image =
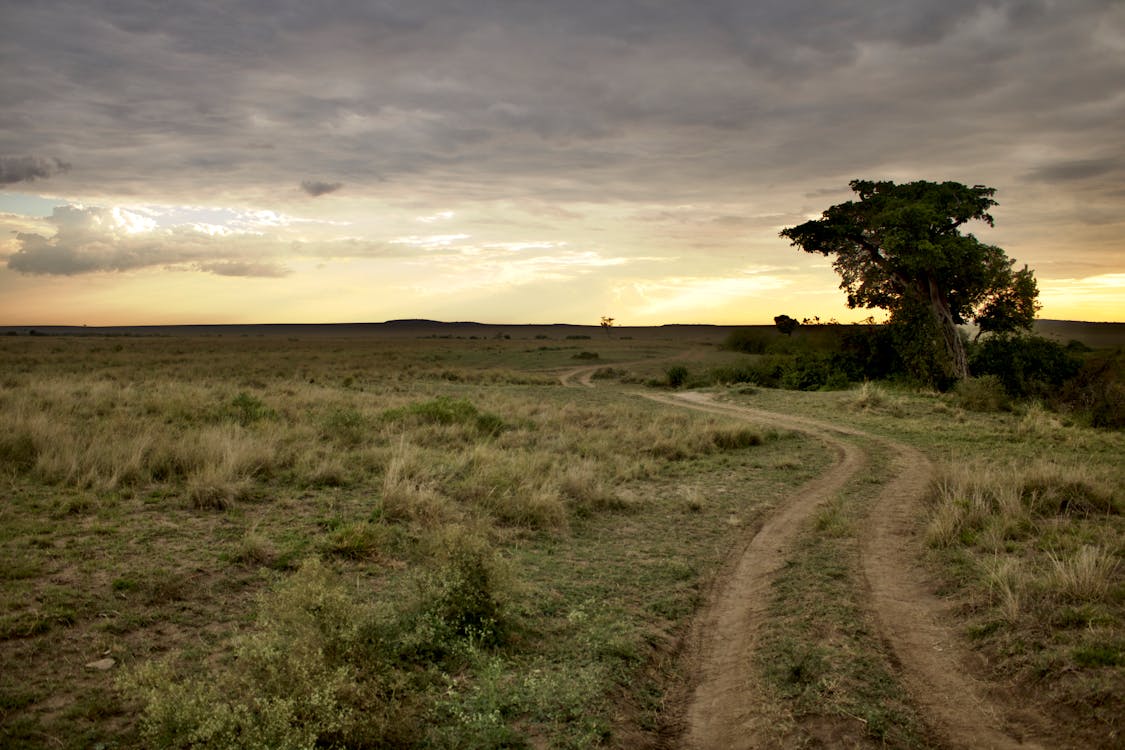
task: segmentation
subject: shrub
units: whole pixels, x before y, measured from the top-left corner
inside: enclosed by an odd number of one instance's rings
[[[240,392],[227,405],[224,416],[237,422],[244,427],[264,419],[276,417],[276,413],[270,409],[259,399],[245,392]]]
[[[0,435],[0,466],[10,467],[20,472],[30,471],[35,466],[39,452],[33,437],[29,432],[19,431]]]
[[[665,374],[667,385],[674,388],[679,388],[686,384],[689,374],[687,368],[681,365],[677,365],[667,369]]]
[[[772,331],[766,331],[749,328],[738,328],[730,332],[724,340],[722,347],[729,350],[750,354],[765,354],[773,341],[777,338],[777,334]]]
[[[572,356],[573,359],[586,360],[595,360],[600,358],[599,354],[595,352],[586,351],[582,351],[577,353]]]
[[[954,390],[954,397],[957,404],[963,408],[971,411],[990,412],[1009,410],[1011,406],[1007,393],[1000,379],[994,375],[984,375],[979,377],[964,379],[958,382]]]
[[[369,642],[379,630],[373,627],[374,611],[363,605],[321,562],[312,559],[261,601],[256,628],[238,642],[235,661],[200,678],[181,680],[167,663],[149,663],[122,676],[122,687],[144,704],[140,725],[141,734],[151,747],[206,749],[262,748],[303,749],[316,747],[399,746],[411,740],[413,697],[396,689],[401,681],[380,656],[383,646]]]
[[[971,349],[970,369],[979,376],[994,375],[1003,386],[1008,395],[1014,398],[1053,395],[1062,384],[1078,372],[1081,362],[1062,345],[1042,337],[1026,335],[992,335]]]
[[[416,578],[415,602],[407,607],[400,623],[399,657],[408,663],[419,659],[439,662],[456,658],[468,647],[495,647],[507,642],[513,623],[509,615],[511,586],[507,574],[495,553],[485,540],[459,526],[452,526],[437,535],[432,553],[437,563]]]
[[[340,557],[356,560],[367,560],[381,558],[394,540],[394,530],[389,526],[364,520],[344,525],[334,530],[325,544],[325,551]]]
[[[748,427],[717,429],[711,433],[711,439],[714,445],[721,450],[733,450],[762,445],[764,437],[757,431]]]
[[[1061,388],[1055,402],[1077,412],[1088,420],[1091,426],[1116,429],[1125,428],[1125,357],[1120,350],[1110,353],[1096,353],[1088,356],[1074,377]]]

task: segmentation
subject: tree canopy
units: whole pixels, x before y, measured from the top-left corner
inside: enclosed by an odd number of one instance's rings
[[[775,325],[782,334],[789,336],[801,325],[800,321],[783,314],[774,317],[774,321]]]
[[[968,362],[957,325],[975,321],[983,331],[1009,332],[1030,327],[1038,310],[1036,281],[1030,269],[1013,270],[1014,263],[1001,248],[981,242],[971,234],[962,234],[961,226],[976,219],[992,226],[995,189],[979,185],[968,187],[960,183],[919,181],[898,185],[890,181],[853,180],[850,184],[858,199],[829,207],[820,218],[781,231],[780,235],[804,251],[832,257],[850,308],[881,308],[891,312],[891,322],[910,327],[916,344],[955,379],[968,377]]]

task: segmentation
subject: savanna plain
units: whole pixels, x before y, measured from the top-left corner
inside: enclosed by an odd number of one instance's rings
[[[706,611],[728,585],[751,538],[805,488],[853,453],[859,466],[803,518],[770,582],[751,660],[756,742],[775,747],[944,747],[959,744],[904,673],[899,647],[882,627],[866,560],[880,493],[902,477],[898,453],[917,454],[929,473],[907,548],[958,647],[959,665],[1009,715],[1007,730],[1058,747],[1121,747],[1125,711],[1124,435],[1033,401],[993,404],[968,388],[946,394],[902,385],[844,384],[832,391],[787,391],[738,382],[729,376],[764,357],[723,348],[725,330],[704,328],[440,327],[405,329],[218,330],[175,335],[13,335],[0,337],[0,740],[6,748],[656,748],[684,746],[690,733]],[[708,409],[680,395],[704,393]]]

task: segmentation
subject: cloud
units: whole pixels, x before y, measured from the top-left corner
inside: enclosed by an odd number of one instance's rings
[[[8,268],[24,274],[49,275],[74,275],[105,271],[127,271],[156,266],[169,266],[194,263],[204,270],[225,275],[255,275],[276,276],[281,273],[278,267],[258,257],[271,251],[271,238],[256,234],[238,235],[215,234],[187,225],[158,229],[154,220],[140,213],[117,207],[113,208],[66,205],[57,207],[45,222],[56,230],[50,237],[34,232],[17,232],[16,237],[17,250],[6,258]],[[252,254],[255,259],[231,258],[236,254]]]
[[[293,256],[386,258],[443,255],[529,238],[604,249],[608,258],[643,253],[696,259],[688,276],[717,277],[737,271],[737,258],[788,252],[775,231],[849,197],[848,179],[950,179],[999,189],[999,232],[1017,224],[1045,258],[1059,251],[1045,246],[1087,224],[1090,215],[1125,216],[1123,122],[1125,118],[1125,15],[1115,0],[909,0],[889,5],[877,0],[666,0],[465,3],[452,0],[339,0],[328,10],[297,0],[223,4],[185,0],[170,14],[154,3],[44,2],[6,4],[0,34],[6,67],[0,85],[0,152],[12,154],[82,154],[82,167],[64,180],[71,194],[110,205],[129,200],[182,206],[220,200],[231,210],[272,209],[280,218],[248,214],[239,226],[226,216],[198,220],[198,232],[161,226],[134,234],[55,227],[57,234],[25,227],[8,264],[29,273],[69,273],[160,264],[265,263],[281,269]],[[314,216],[351,221],[347,241],[331,230],[284,219],[295,204]],[[45,178],[35,169],[63,168],[59,160],[2,162],[4,179]],[[652,295],[706,301],[709,286],[694,284]],[[310,200],[340,190],[346,179],[346,200]],[[1121,247],[1105,243],[1096,253],[1108,258]],[[1007,249],[1036,265],[1020,246]]]
[[[1108,158],[1106,159],[1093,159],[1071,160],[1056,162],[1039,166],[1031,170],[1027,179],[1050,183],[1079,181],[1102,177],[1122,169],[1122,160]]]
[[[289,275],[291,271],[284,267],[273,263],[262,262],[216,261],[217,262],[202,263],[198,266],[201,270],[222,276],[243,277],[278,278]]]
[[[797,195],[898,167],[916,172],[988,166],[1017,176],[1028,169],[1010,156],[1013,148],[1045,139],[1070,154],[1068,138],[1113,142],[1125,105],[1115,98],[1125,63],[1112,47],[1121,37],[1122,19],[1108,3],[1082,0],[1056,5],[1013,0],[881,3],[870,0],[813,0],[797,3],[714,0],[471,4],[442,0],[334,3],[331,12],[314,13],[295,0],[280,0],[266,17],[255,2],[214,8],[188,1],[173,15],[150,6],[91,2],[69,8],[64,26],[48,3],[18,4],[4,11],[9,64],[0,93],[12,106],[0,121],[12,147],[32,151],[63,142],[92,161],[74,179],[81,189],[182,197],[206,189],[245,194],[290,182],[293,169],[319,175],[347,170],[349,195],[383,195],[390,181],[399,195],[558,201],[673,201],[705,191],[746,193],[753,185]],[[299,187],[314,198],[340,188],[340,183],[308,178]]]
[[[71,165],[59,159],[51,157],[27,156],[0,156],[0,184],[13,184],[23,182],[32,182],[38,179],[46,179],[69,170]]]
[[[314,180],[302,180],[299,187],[310,196],[317,197],[334,192],[343,187],[343,183],[338,182],[332,183]]]

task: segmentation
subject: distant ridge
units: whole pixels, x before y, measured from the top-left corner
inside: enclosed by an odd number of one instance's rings
[[[0,336],[60,336],[203,337],[320,336],[330,337],[381,336],[397,338],[422,337],[489,337],[509,335],[527,337],[590,336],[653,337],[661,338],[696,335],[717,344],[731,330],[752,328],[767,331],[776,328],[770,324],[727,325],[692,323],[674,323],[652,326],[613,326],[612,332],[604,332],[598,324],[502,324],[465,321],[448,322],[417,318],[389,320],[385,322],[238,324],[203,324],[128,326],[40,326],[36,325],[0,326]],[[1063,343],[1076,340],[1094,348],[1125,348],[1125,323],[1069,321],[1046,319],[1035,321],[1035,333]]]

